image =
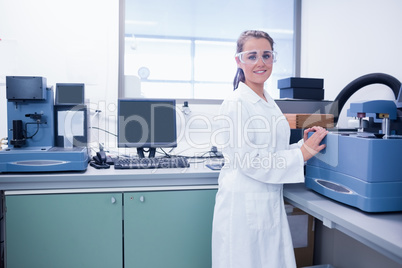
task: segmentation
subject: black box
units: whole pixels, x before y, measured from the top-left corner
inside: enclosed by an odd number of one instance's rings
[[[324,98],[324,89],[308,88],[286,88],[284,89],[280,89],[280,98],[304,99],[319,100],[323,100]]]
[[[278,88],[282,89],[283,88],[308,88],[323,89],[324,84],[324,80],[323,79],[315,78],[308,78],[294,77],[291,77],[287,78],[278,80]]]

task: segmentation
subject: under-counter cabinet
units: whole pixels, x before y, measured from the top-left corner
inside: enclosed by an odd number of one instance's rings
[[[216,190],[145,192],[124,193],[124,248],[125,268],[137,267],[148,268],[211,268],[211,240],[213,212],[215,201]]]
[[[48,268],[95,267],[99,268],[106,267],[122,267],[122,193],[94,193],[92,194],[67,194],[35,195],[14,195],[6,196],[6,268]]]
[[[211,267],[211,240],[212,220],[216,189],[209,190],[151,191],[116,193],[93,193],[5,195],[6,268],[88,267],[121,267],[128,268],[133,267],[150,268]]]

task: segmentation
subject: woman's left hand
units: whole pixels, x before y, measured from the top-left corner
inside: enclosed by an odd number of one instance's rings
[[[308,138],[308,133],[312,132],[316,132],[320,130],[326,130],[322,127],[318,126],[314,126],[310,128],[304,130],[304,134],[303,138],[304,142],[306,142]]]
[[[303,160],[306,161],[313,157],[315,155],[327,146],[324,144],[320,144],[321,142],[327,134],[328,132],[327,130],[321,127],[317,127],[315,126],[313,127],[305,130],[304,133],[304,144],[300,147],[303,156]],[[309,139],[308,137],[308,133],[311,132],[315,132]]]

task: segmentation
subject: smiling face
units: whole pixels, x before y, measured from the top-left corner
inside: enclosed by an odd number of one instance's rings
[[[264,86],[264,82],[271,76],[273,64],[268,64],[264,63],[264,62],[260,56],[263,56],[258,54],[255,56],[259,57],[258,61],[254,64],[249,64],[241,62],[237,57],[236,59],[238,67],[243,70],[245,77],[245,84],[254,90],[262,90]],[[263,51],[272,50],[271,44],[267,39],[263,38],[256,38],[252,37],[245,42],[243,46],[243,51]]]

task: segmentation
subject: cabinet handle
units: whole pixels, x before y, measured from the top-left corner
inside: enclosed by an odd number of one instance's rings
[[[144,196],[140,196],[139,200],[141,201],[139,202],[144,202],[145,201],[145,197]]]
[[[116,201],[115,197],[111,197],[111,203],[114,204],[116,203]]]

